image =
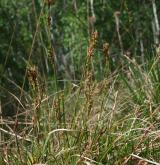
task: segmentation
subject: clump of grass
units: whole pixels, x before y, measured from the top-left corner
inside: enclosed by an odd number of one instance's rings
[[[123,164],[158,163],[160,155],[159,148],[159,105],[156,98],[159,97],[156,86],[157,86],[159,74],[157,68],[160,65],[157,63],[149,67],[144,69],[133,60],[126,57],[127,68],[125,74],[120,72],[108,75],[103,81],[98,83],[93,80],[91,74],[93,69],[89,66],[91,61],[87,61],[87,66],[84,71],[84,77],[79,84],[73,87],[73,83],[69,83],[63,90],[59,90],[51,95],[44,93],[39,100],[38,109],[35,113],[30,113],[30,118],[26,118],[27,125],[14,134],[9,128],[1,129],[3,133],[8,135],[7,139],[11,142],[9,143],[4,143],[1,160],[2,164],[18,163],[29,164]],[[34,94],[31,95],[33,103],[37,103],[36,99],[40,94],[40,85],[37,78],[38,73],[34,67],[29,69],[29,77]],[[38,114],[38,121],[34,126],[32,117]],[[32,111],[33,106],[29,106],[28,112]],[[20,153],[17,153],[17,143],[19,147]],[[49,86],[45,86],[45,92]],[[36,125],[37,131],[34,131]],[[17,142],[15,144],[15,138]]]
[[[24,114],[17,114],[16,119],[16,130],[13,129],[14,121],[2,119],[4,127],[0,128],[2,141],[1,146],[1,151],[0,164],[58,164],[75,164],[79,165],[84,164],[147,164],[158,164],[160,155],[159,146],[160,148],[159,137],[159,123],[160,119],[159,114],[159,82],[160,78],[159,65],[159,57],[155,57],[152,61],[147,63],[142,66],[138,64],[135,60],[125,56],[122,58],[124,66],[118,71],[112,72],[110,66],[111,58],[109,54],[109,43],[104,43],[103,48],[105,63],[104,71],[105,75],[104,80],[97,82],[94,78],[94,67],[93,63],[97,37],[96,30],[92,35],[89,43],[86,60],[83,67],[84,69],[81,80],[78,84],[69,81],[63,89],[58,89],[58,82],[56,70],[56,63],[52,47],[49,48],[49,52],[54,71],[54,76],[55,85],[51,92],[50,87],[47,83],[39,81],[40,74],[34,66],[28,67],[28,80],[30,84],[30,91],[23,97],[26,97],[26,105],[23,106],[25,111]],[[49,21],[46,27],[50,26],[50,14],[48,17]],[[50,5],[48,0],[48,7],[50,10]],[[45,82],[47,82],[47,77],[45,77]]]

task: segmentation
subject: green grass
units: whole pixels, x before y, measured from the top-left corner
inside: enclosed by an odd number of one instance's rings
[[[94,51],[96,43],[96,39],[92,37],[88,46],[93,52],[87,55],[86,59],[84,59],[84,65],[80,67],[79,80],[74,80],[59,79],[58,71],[56,69],[56,60],[54,60],[54,49],[51,45],[50,27],[44,25],[49,46],[44,45],[41,30],[39,32],[42,10],[39,17],[37,16],[37,24],[36,29],[28,59],[26,62],[28,66],[26,70],[22,87],[15,85],[20,91],[20,98],[9,91],[17,103],[17,114],[11,118],[1,117],[0,138],[0,164],[15,165],[31,165],[35,164],[60,165],[86,165],[117,165],[160,164],[160,141],[159,137],[160,119],[159,105],[160,95],[160,62],[158,54],[153,56],[153,58],[142,65],[137,63],[136,59],[125,56],[121,57],[115,65],[111,58],[107,48],[104,61],[95,59],[96,51]],[[50,65],[53,70],[53,77],[49,77],[40,73],[40,69],[34,66],[32,60],[33,48],[39,34],[39,45],[43,45],[45,51],[44,58],[49,61],[51,58]],[[23,90],[27,80],[29,88],[27,92]],[[50,54],[46,54],[48,49]],[[117,69],[113,68],[118,65]],[[102,55],[102,52],[97,55]]]
[[[4,120],[3,128],[1,128],[1,142],[2,148],[1,153],[0,164],[66,164],[130,164],[147,163],[155,164],[159,162],[160,154],[159,131],[160,124],[159,123],[160,119],[158,97],[159,99],[159,63],[154,63],[157,58],[155,57],[152,64],[146,64],[145,70],[132,59],[125,58],[126,65],[124,73],[123,69],[113,74],[111,74],[102,81],[98,82],[92,80],[91,76],[84,75],[80,83],[75,84],[71,82],[67,82],[63,89],[53,92],[50,91],[49,85],[46,85],[44,90],[39,89],[40,84],[37,79],[37,86],[32,85],[30,95],[28,91],[28,105],[24,105],[26,113],[18,117],[17,129],[13,127],[14,123],[10,120]],[[91,68],[86,68],[85,72],[91,72]]]

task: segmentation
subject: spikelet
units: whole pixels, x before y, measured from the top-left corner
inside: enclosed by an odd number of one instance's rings
[[[92,57],[94,52],[94,48],[97,42],[98,34],[97,30],[96,32],[95,30],[92,34],[89,45],[87,52],[87,56],[90,57]]]

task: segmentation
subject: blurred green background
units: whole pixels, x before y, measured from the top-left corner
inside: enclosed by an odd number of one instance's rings
[[[82,72],[82,66],[86,57],[89,40],[91,33],[96,30],[98,31],[98,41],[95,50],[93,62],[94,66],[95,78],[98,82],[104,78],[104,56],[102,51],[104,43],[109,43],[109,55],[113,62],[113,70],[122,65],[123,54],[129,54],[129,56],[136,59],[138,63],[143,64],[154,56],[154,49],[157,44],[159,44],[159,30],[157,26],[157,19],[160,14],[160,1],[148,0],[91,0],[53,0],[51,6],[48,6],[47,1],[39,0],[1,0],[0,3],[0,90],[0,96],[2,109],[5,109],[4,115],[12,115],[15,113],[17,106],[17,102],[10,93],[13,93],[18,99],[20,96],[21,90],[20,90],[24,82],[24,91],[28,91],[29,86],[26,78],[24,81],[24,76],[28,65],[33,65],[37,66],[41,76],[41,79],[45,81],[45,83],[49,84],[53,92],[55,89],[52,83],[54,81],[55,69],[58,82],[58,87],[62,89],[65,84],[64,81],[72,81],[77,82],[80,80]],[[50,48],[54,48],[54,58],[56,64],[53,69],[51,61],[49,57]],[[48,17],[52,17],[51,26],[48,25]]]

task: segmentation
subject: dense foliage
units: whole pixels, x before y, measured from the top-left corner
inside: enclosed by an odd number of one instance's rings
[[[159,58],[160,52],[159,40],[160,34],[159,20],[160,16],[160,2],[155,0],[46,0],[0,0],[0,36],[0,156],[0,164],[25,164],[36,164],[40,163],[55,164],[125,164],[153,163],[154,164],[159,161],[160,154],[159,150],[158,133],[159,126],[160,72]]]
[[[1,72],[5,70],[6,75],[12,75],[17,82],[21,82],[25,68],[27,64],[28,57],[31,51],[31,47],[33,46],[32,54],[31,58],[34,64],[39,65],[45,72],[49,72],[50,70],[47,65],[47,51],[52,43],[55,50],[58,61],[58,69],[63,78],[66,76],[71,79],[78,77],[80,69],[85,57],[89,36],[93,30],[97,29],[99,37],[96,56],[96,60],[102,61],[102,46],[104,42],[108,42],[110,45],[111,56],[118,58],[120,54],[129,51],[134,56],[143,56],[144,52],[148,56],[150,56],[154,46],[157,42],[154,35],[157,34],[159,29],[155,33],[156,27],[152,1],[132,1],[128,0],[122,1],[121,0],[115,1],[105,0],[95,1],[91,4],[92,1],[76,1],[78,0],[68,1],[62,0],[53,2],[49,11],[46,3],[41,0],[29,1],[17,1],[15,0],[11,2],[8,0],[0,2],[0,10],[1,18],[0,22],[1,32],[1,38],[0,43],[1,47],[0,51],[1,55]],[[47,31],[48,22],[47,20],[48,14],[49,12],[52,18],[51,33],[51,43],[47,41],[49,37]],[[119,31],[122,44],[120,43],[117,32],[117,25],[115,17],[116,13],[119,21]],[[35,40],[32,46],[33,38],[37,29],[38,28],[38,32],[35,37]],[[159,2],[156,2],[156,7],[159,8]],[[37,22],[39,18],[41,22]],[[159,14],[157,11],[157,17]],[[37,24],[41,24],[38,27]],[[146,60],[146,58],[141,61]],[[4,64],[6,59],[6,64]]]

